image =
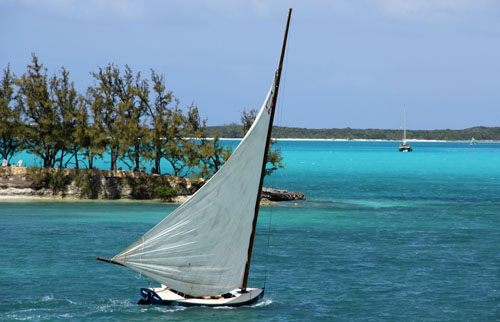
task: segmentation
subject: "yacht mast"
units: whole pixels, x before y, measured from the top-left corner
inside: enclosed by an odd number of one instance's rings
[[[406,113],[405,104],[404,106],[404,130],[403,145],[406,145]]]
[[[254,241],[258,215],[262,191],[263,182],[266,170],[267,157],[270,145],[272,128],[278,94],[279,86],[285,51],[289,26],[292,10],[290,7],[288,14],[284,38],[282,48],[279,64],[275,75],[276,79],[274,93],[274,95],[271,106],[271,115],[268,130],[265,150],[264,153],[260,180],[256,202],[254,217],[252,225],[252,232],[250,238],[247,261],[245,267],[244,276],[241,289],[245,293],[247,286],[251,259]]]

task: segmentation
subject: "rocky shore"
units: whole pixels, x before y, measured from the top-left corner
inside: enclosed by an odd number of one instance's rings
[[[261,200],[264,201],[285,201],[300,200],[304,200],[307,198],[306,197],[303,193],[299,192],[276,189],[263,187],[262,192],[262,196]]]
[[[0,167],[0,198],[20,198],[25,197],[83,199],[127,199],[146,200],[161,199],[172,202],[184,202],[202,186],[204,181],[187,178],[173,177],[118,170],[114,171],[91,169],[45,169],[10,166],[8,167]],[[279,201],[301,200],[305,198],[304,194],[297,192],[289,192],[285,190],[263,188],[262,203],[267,204]],[[167,191],[167,194],[162,194],[161,191]]]

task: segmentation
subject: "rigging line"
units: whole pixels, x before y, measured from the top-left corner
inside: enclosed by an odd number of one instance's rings
[[[277,132],[275,136],[276,138],[280,138],[283,132],[282,128],[282,124],[284,109],[284,104],[286,93],[286,85],[287,73],[288,57],[289,49],[285,54],[284,66],[283,71],[283,79],[281,88],[282,90],[282,96],[278,97],[277,108],[279,110],[277,114]],[[273,209],[274,209],[273,205],[270,205],[267,238],[267,245],[265,262],[264,285],[264,289],[266,288],[268,268],[269,267],[268,260],[269,256],[270,242],[272,221]],[[271,182],[275,183],[274,182],[274,177],[271,176]]]
[[[270,205],[270,210],[268,226],[267,241],[266,257],[265,261],[265,265],[264,284],[264,290],[266,287],[267,278],[268,266],[268,262],[270,243],[271,228],[273,209],[273,205]]]

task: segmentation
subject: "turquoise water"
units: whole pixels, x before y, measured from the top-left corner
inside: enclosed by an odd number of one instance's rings
[[[266,186],[303,191],[309,198],[305,201],[284,203],[274,207],[263,207],[259,220],[250,284],[261,288],[266,280],[265,298],[254,306],[234,309],[151,307],[136,306],[140,288],[149,285],[149,280],[128,269],[96,261],[95,256],[111,257],[123,249],[177,206],[153,202],[107,201],[0,201],[0,320],[144,321],[181,320],[263,320],[270,321],[293,320],[346,320],[485,321],[500,320],[500,143],[482,143],[472,147],[465,143],[413,143],[414,153],[397,153],[397,142],[280,142],[287,167],[266,180]],[[268,224],[271,220],[268,252]]]

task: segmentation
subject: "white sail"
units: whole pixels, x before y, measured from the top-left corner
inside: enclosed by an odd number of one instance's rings
[[[275,82],[274,80],[265,101],[250,130],[221,169],[199,190],[186,202],[174,211],[129,247],[117,255],[112,260],[122,264],[180,292],[196,297],[217,295],[241,287],[248,254],[248,250],[266,143],[270,119],[270,111],[274,94]]]

